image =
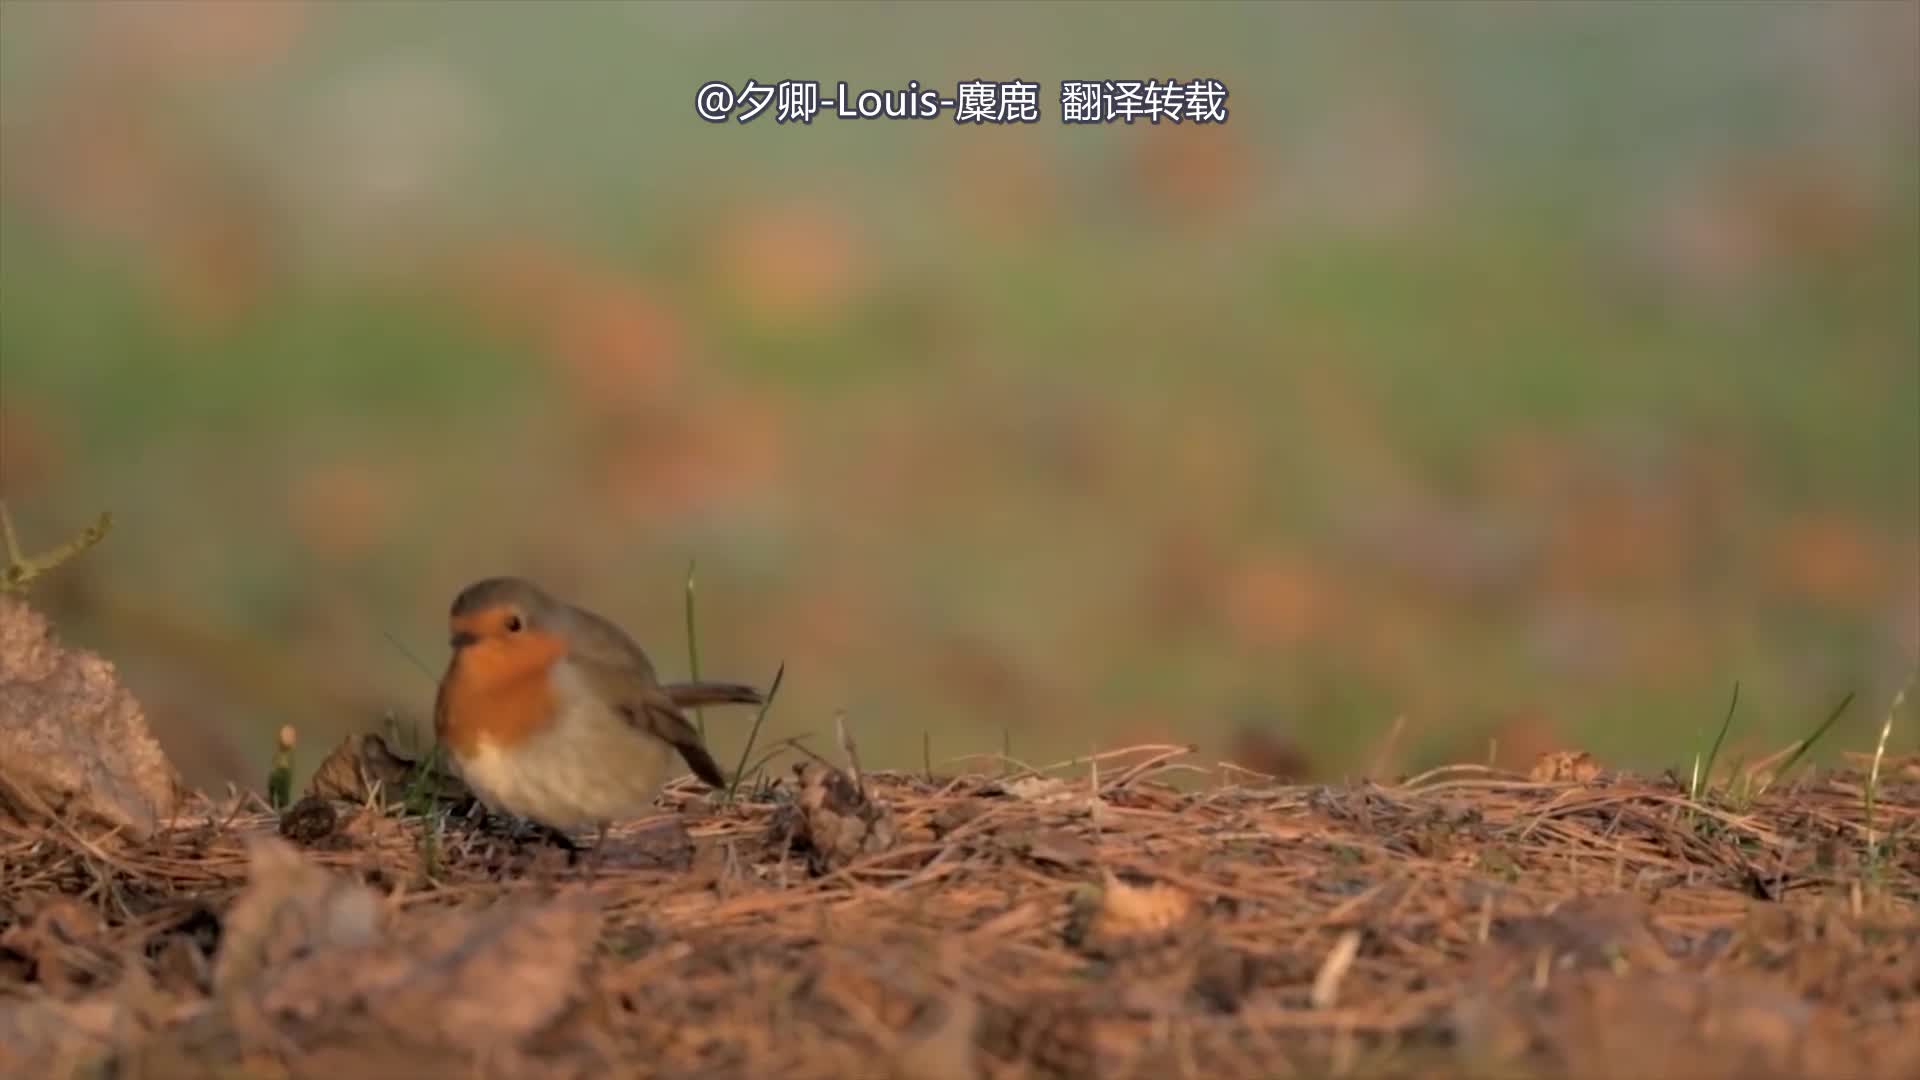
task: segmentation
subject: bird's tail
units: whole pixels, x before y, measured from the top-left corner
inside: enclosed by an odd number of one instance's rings
[[[740,704],[747,705],[764,705],[764,695],[756,688],[743,684],[706,681],[667,684],[664,689],[674,704],[682,709],[714,705]]]

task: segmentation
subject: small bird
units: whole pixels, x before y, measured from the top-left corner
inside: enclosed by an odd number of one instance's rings
[[[448,615],[453,653],[435,698],[435,733],[469,787],[493,809],[533,821],[569,851],[576,850],[566,831],[591,825],[598,829],[596,852],[612,819],[644,814],[679,758],[704,782],[718,789],[726,779],[681,709],[703,705],[764,703],[762,693],[748,685],[706,681],[662,685],[644,651],[612,621],[553,597],[525,578],[497,577],[474,582],[456,595]]]

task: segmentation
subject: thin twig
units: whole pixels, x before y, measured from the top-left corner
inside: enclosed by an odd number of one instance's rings
[[[35,579],[59,567],[101,542],[110,530],[113,520],[111,513],[102,512],[94,524],[83,529],[72,538],[37,556],[28,556],[21,549],[11,519],[4,502],[0,500],[0,528],[6,548],[6,565],[0,568],[0,592],[13,592],[22,590]]]

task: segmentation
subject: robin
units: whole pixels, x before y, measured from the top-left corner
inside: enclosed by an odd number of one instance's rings
[[[479,581],[462,590],[452,602],[449,618],[453,654],[437,691],[435,733],[469,787],[493,809],[534,821],[571,852],[575,847],[565,831],[593,824],[601,841],[611,820],[644,813],[680,758],[708,786],[721,787],[726,779],[681,709],[703,705],[763,703],[761,692],[747,685],[704,681],[662,685],[644,651],[611,620],[552,597],[524,578],[499,577]]]

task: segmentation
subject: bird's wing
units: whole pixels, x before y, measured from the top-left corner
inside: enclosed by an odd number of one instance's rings
[[[728,782],[704,745],[699,734],[665,690],[655,681],[650,668],[640,671],[627,664],[608,664],[583,656],[577,648],[570,659],[598,695],[615,705],[635,728],[660,739],[673,746],[696,776],[711,787],[722,788]]]
[[[656,682],[657,676],[649,658],[637,643],[615,623],[590,611],[569,605],[564,608],[562,617],[571,655],[580,660],[609,667],[632,669],[643,681]]]

